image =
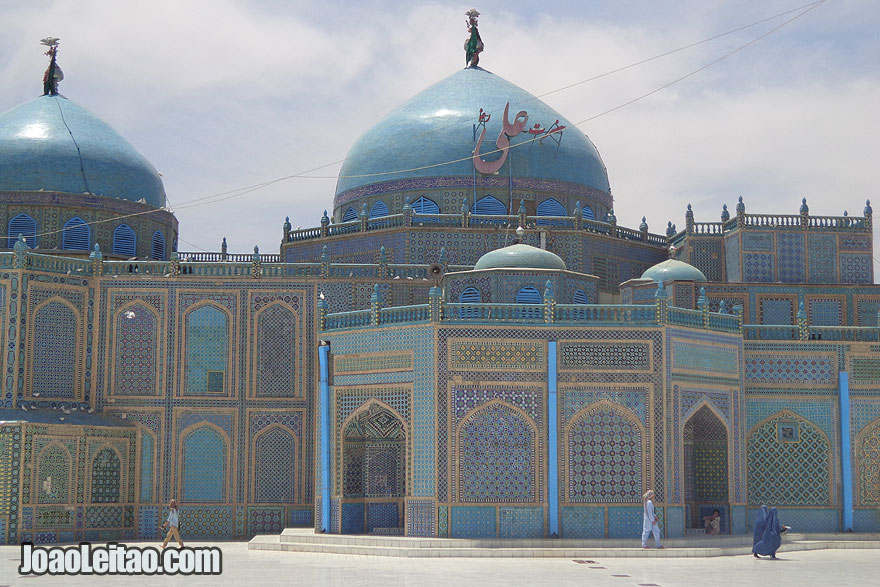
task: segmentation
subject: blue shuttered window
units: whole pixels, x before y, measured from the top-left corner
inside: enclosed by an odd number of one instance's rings
[[[591,207],[587,205],[584,205],[582,209],[582,214],[583,218],[591,219],[594,220],[595,218],[594,213]]]
[[[36,223],[34,219],[26,214],[19,214],[9,221],[7,234],[8,248],[13,248],[20,233],[25,239],[28,247],[33,248],[37,245],[36,232]]]
[[[582,289],[578,289],[574,294],[574,298],[573,300],[575,304],[588,304],[587,294]]]
[[[113,253],[119,255],[130,257],[136,256],[136,236],[134,230],[126,224],[121,224],[114,230],[113,241]]]
[[[474,287],[469,287],[462,291],[459,297],[459,302],[465,304],[480,303],[481,299],[480,292]],[[460,308],[460,318],[464,319],[469,318],[479,318],[479,309],[475,308]]]
[[[477,215],[507,215],[507,211],[505,205],[500,201],[492,196],[485,196],[479,200],[472,206],[471,213]]]
[[[517,304],[543,304],[543,299],[541,293],[535,288],[530,286],[525,286],[517,292],[516,301]]]
[[[369,217],[372,218],[387,216],[389,213],[387,205],[381,201],[375,202],[370,211]]]
[[[67,250],[77,250],[88,251],[90,248],[90,228],[82,218],[75,217],[66,222],[63,228],[62,239],[62,249]]]
[[[157,231],[153,234],[151,246],[151,258],[155,260],[165,260],[165,239],[160,231]]]
[[[411,207],[413,212],[417,214],[440,214],[439,206],[432,200],[424,197],[421,197],[413,203]]]
[[[342,219],[342,222],[346,222],[353,221],[358,219],[358,215],[353,207],[349,207],[346,211]]]
[[[567,210],[562,204],[553,198],[550,198],[545,200],[537,206],[537,216],[567,216]]]

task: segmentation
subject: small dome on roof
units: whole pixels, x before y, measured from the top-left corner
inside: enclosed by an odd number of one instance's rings
[[[477,262],[474,269],[479,270],[497,268],[520,268],[566,270],[566,264],[560,257],[553,253],[527,244],[515,244],[506,247],[491,251],[483,255]]]
[[[656,282],[685,281],[692,281],[705,282],[707,279],[701,270],[687,263],[673,259],[669,259],[651,267],[644,272],[641,277],[643,279],[651,279]]]

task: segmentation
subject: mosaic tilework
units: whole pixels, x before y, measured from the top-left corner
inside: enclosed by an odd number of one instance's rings
[[[439,506],[437,516],[437,535],[444,538],[449,536],[449,506]]]
[[[810,299],[808,302],[808,314],[811,325],[820,326],[838,326],[846,323],[841,300],[830,300]]]
[[[40,456],[38,464],[38,492],[37,499],[38,503],[66,503],[71,501],[71,490],[69,486],[71,473],[71,456],[69,451],[59,444],[52,444],[45,449]]]
[[[497,537],[496,528],[496,508],[482,506],[455,506],[450,508],[450,538],[493,538]]]
[[[203,305],[186,314],[186,374],[185,395],[203,395],[209,393],[224,395],[224,389],[208,389],[209,372],[220,373],[227,373],[228,358],[227,354],[228,320],[227,314],[214,305]]]
[[[117,315],[115,333],[114,388],[111,392],[116,395],[154,395],[158,393],[157,380],[157,371],[158,319],[154,311],[142,304],[135,304],[128,307]]]
[[[540,426],[543,418],[543,389],[539,387],[528,387],[500,385],[482,386],[463,384],[453,386],[452,393],[453,422],[457,424],[473,409],[494,399],[500,399],[521,409]]]
[[[773,254],[753,253],[743,253],[742,256],[744,281],[748,283],[767,282],[775,282],[774,260],[775,261]]]
[[[499,538],[544,538],[544,507],[501,507],[498,512],[499,532]]]
[[[761,251],[768,252],[773,251],[773,233],[769,232],[764,232],[744,231],[742,234],[742,251]]]
[[[450,369],[461,370],[509,370],[542,371],[546,369],[545,345],[539,342],[522,341],[485,340],[472,340],[468,341],[450,341],[449,359]]]
[[[229,506],[183,506],[179,507],[180,532],[185,538],[200,539],[223,539],[235,534],[233,526],[233,508]],[[162,509],[162,520],[167,519],[168,509],[166,505]]]
[[[368,534],[377,528],[396,528],[400,526],[402,521],[400,515],[397,503],[391,502],[378,502],[374,503],[367,503],[366,516],[367,516],[366,527]]]
[[[809,277],[808,281],[811,283],[837,283],[837,254],[836,239],[834,235],[822,234],[808,234],[808,259]]]
[[[665,527],[662,529],[667,537],[672,538],[684,536],[685,524],[685,516],[684,509],[679,507],[666,506],[664,508]]]
[[[840,532],[840,511],[836,509],[800,509],[777,507],[779,521],[783,524],[792,526],[798,532],[812,533],[821,532]],[[747,511],[748,531],[751,532],[759,510],[758,508],[749,507]]]
[[[138,518],[138,537],[142,539],[154,539],[158,536],[161,523],[158,517],[159,511],[158,506],[140,506]]]
[[[643,471],[642,458],[643,435],[638,425],[619,411],[606,404],[600,404],[578,416],[567,429],[568,479],[567,499],[571,502],[637,502],[641,500]]]
[[[771,299],[762,299],[760,304],[761,320],[761,324],[774,325],[789,325],[795,323],[794,316],[795,318],[794,304],[792,300],[786,299],[781,299],[777,300]]]
[[[360,355],[334,355],[334,374],[345,374],[375,372],[410,371],[413,367],[413,355],[409,353],[390,354],[382,353],[373,353]]]
[[[821,356],[812,358],[804,356],[764,355],[754,355],[746,357],[744,374],[750,383],[761,382],[769,383],[790,382],[807,382],[815,384],[821,383],[834,384],[836,377],[836,365],[833,358]]]
[[[112,528],[122,526],[123,520],[123,508],[118,506],[85,507],[85,528]]]
[[[641,535],[643,523],[643,507],[640,505],[635,507],[612,506],[608,508],[607,513],[608,523],[608,538],[633,538]],[[661,516],[661,508],[657,507],[655,511]]]
[[[303,509],[289,508],[288,512],[287,527],[308,527],[313,525],[313,512],[311,508],[307,509]],[[320,511],[316,503],[315,511]]]
[[[722,279],[721,272],[721,243],[720,239],[714,240],[698,239],[694,239],[691,243],[691,251],[689,263],[701,270],[709,281],[719,281]]]
[[[501,502],[536,501],[535,479],[536,475],[535,451],[536,447],[536,430],[519,412],[503,404],[491,402],[488,406],[477,408],[462,424],[458,438],[459,458],[460,500],[466,502]]]
[[[346,534],[358,534],[364,532],[364,527],[365,503],[342,503],[341,529],[341,533]]]
[[[748,492],[750,504],[772,503],[782,505],[826,505],[830,503],[829,441],[815,426],[789,412],[771,418],[751,431],[748,436]],[[797,422],[799,430],[799,442],[781,442],[778,437],[778,422]]]
[[[6,426],[0,426],[0,517],[11,514],[18,509],[18,458],[20,454],[20,445],[21,435],[18,427]],[[0,539],[4,535],[0,531]]]
[[[560,536],[566,538],[605,538],[605,507],[561,507]]]
[[[741,238],[739,233],[734,234],[724,238],[725,260],[725,276],[728,281],[733,282],[738,282],[742,281],[742,269],[740,265],[740,246]]]
[[[857,436],[855,449],[856,453],[856,482],[857,504],[863,506],[880,505],[880,420],[862,431]]]
[[[297,458],[296,441],[293,435],[283,428],[276,426],[259,435],[255,443],[254,452],[254,492],[253,501],[257,503],[295,503],[295,495],[297,472]]]
[[[858,326],[877,326],[877,313],[880,308],[880,299],[859,299],[857,303],[857,314]]]
[[[259,312],[257,320],[257,383],[256,396],[261,397],[290,397],[296,395],[296,378],[295,373],[297,340],[296,315],[287,307],[280,303],[274,303]]]
[[[31,390],[46,398],[76,398],[75,387],[79,378],[77,378],[80,344],[78,339],[79,317],[68,305],[59,301],[51,301],[38,310],[33,321],[33,331],[31,381]]]
[[[853,531],[858,532],[876,532],[880,531],[880,509],[874,507],[865,509],[856,509],[853,513]],[[0,537],[2,537],[2,532],[0,532]]]
[[[75,527],[75,513],[72,508],[58,507],[51,507],[47,508],[43,507],[36,510],[33,519],[34,528],[46,530],[55,530],[69,528]]]
[[[650,347],[648,343],[633,343],[565,343],[560,345],[560,367],[564,369],[610,371],[645,371],[651,369],[651,358]]]
[[[141,444],[140,490],[140,501],[147,503],[153,501],[154,473],[153,467],[154,459],[154,441],[152,436],[147,433],[142,433]]]
[[[97,453],[92,461],[91,498],[92,503],[117,503],[120,499],[120,486],[121,478],[119,458],[111,448],[106,448]]]
[[[805,276],[805,258],[804,235],[800,233],[783,232],[781,231],[777,233],[777,253],[779,276],[779,281],[786,283],[803,283]]]
[[[182,501],[187,502],[212,501],[221,502],[226,500],[227,460],[227,449],[226,442],[216,430],[208,426],[204,426],[191,431],[182,441],[183,466],[182,470],[183,482]]]
[[[708,346],[703,344],[674,341],[672,347],[673,356],[672,360],[673,368],[678,369],[725,374],[735,376],[739,374],[739,361],[738,348],[732,347]]]
[[[872,279],[872,259],[870,254],[841,253],[839,256],[840,270],[840,283],[871,283]]]
[[[284,509],[281,507],[247,507],[248,535],[262,533],[280,533],[284,528]]]

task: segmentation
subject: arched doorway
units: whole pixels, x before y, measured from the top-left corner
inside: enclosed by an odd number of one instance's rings
[[[704,405],[689,418],[684,427],[684,479],[687,529],[704,529],[704,516],[712,515],[714,509],[718,509],[721,516],[721,534],[729,533],[730,518],[728,471],[728,434],[726,426],[707,405]]]
[[[406,493],[406,438],[404,422],[386,407],[374,402],[351,417],[343,429],[343,476],[342,533],[365,533],[389,535],[402,535],[404,524],[404,500]]]

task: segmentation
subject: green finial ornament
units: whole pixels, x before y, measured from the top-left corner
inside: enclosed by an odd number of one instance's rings
[[[477,21],[480,14],[477,10],[472,8],[465,13],[468,18],[468,31],[470,35],[466,41],[464,47],[466,54],[466,67],[476,67],[479,62],[479,54],[484,50],[484,45],[479,34]]]

